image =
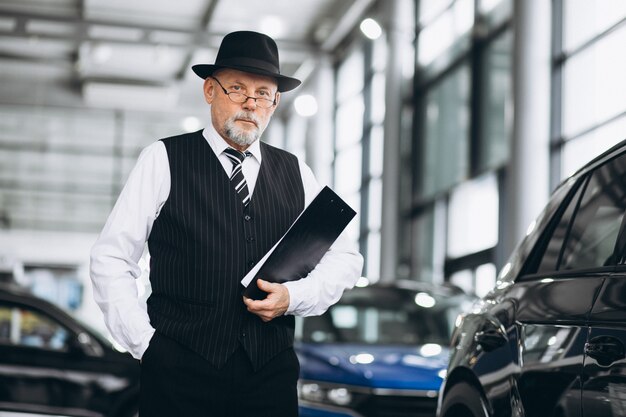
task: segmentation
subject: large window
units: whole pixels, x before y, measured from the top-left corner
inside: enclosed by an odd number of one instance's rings
[[[497,180],[494,174],[488,174],[462,184],[453,189],[450,195],[448,209],[448,238],[447,253],[448,257],[455,258],[488,249],[495,246],[498,240],[498,216],[499,202],[497,186]]]
[[[493,39],[486,47],[479,63],[483,76],[480,86],[481,107],[479,126],[479,145],[477,167],[479,171],[489,170],[500,167],[508,161],[509,157],[513,115],[511,74],[512,66],[512,51],[513,37],[511,31],[507,30]]]
[[[469,176],[469,145],[470,73],[469,66],[464,64],[449,74],[426,92],[425,134],[423,139],[422,176],[422,194],[428,196],[446,190]]]
[[[416,184],[411,211],[412,245],[411,275],[418,280],[449,281],[482,295],[494,285],[496,276],[495,249],[498,243],[501,180],[509,160],[513,110],[511,81],[513,40],[511,19],[512,0],[460,0],[438,1],[419,1],[415,104],[417,111],[414,137],[415,163],[413,167],[404,167],[413,171]]]
[[[385,93],[386,40],[384,35],[373,41],[361,41],[354,44],[337,66],[336,77],[336,119],[335,142],[334,181],[336,191],[353,207],[357,209],[359,215],[349,226],[349,231],[353,239],[358,242],[365,259],[364,274],[371,281],[378,281],[380,272],[381,224],[382,210],[382,182],[384,143]]]
[[[423,26],[418,41],[418,61],[420,66],[426,67],[440,59],[450,56],[449,51],[453,55],[467,48],[471,29],[474,22],[474,0],[457,0],[453,1],[431,0],[419,1],[419,23]]]
[[[364,58],[363,49],[355,46],[338,66],[336,78],[336,101],[334,183],[336,191],[360,214],[349,224],[349,231],[353,240],[358,241],[361,220],[360,211],[361,213],[362,157],[363,153],[362,146],[364,112]]]
[[[555,58],[555,83],[559,86],[560,96],[555,98],[556,116],[553,140],[557,154],[561,159],[561,168],[557,180],[566,176],[612,145],[625,138],[626,126],[626,56],[623,52],[626,41],[626,3],[622,0],[607,0],[591,2],[583,0],[557,0],[554,5],[563,27],[555,27],[555,38],[561,41],[557,48]]]

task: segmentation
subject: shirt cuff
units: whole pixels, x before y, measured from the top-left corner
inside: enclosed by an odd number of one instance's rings
[[[289,315],[302,315],[304,310],[305,312],[307,302],[314,305],[317,304],[316,300],[312,299],[316,294],[307,282],[303,282],[308,278],[303,278],[297,281],[293,281],[282,283],[288,289],[290,302],[287,310],[284,314]]]
[[[138,350],[135,355],[134,353],[133,355],[136,359],[141,360],[141,359],[147,350],[154,335],[156,331],[154,329],[150,332],[147,332],[138,348]]]

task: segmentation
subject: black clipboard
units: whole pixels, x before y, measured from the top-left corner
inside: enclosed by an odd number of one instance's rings
[[[274,247],[253,277],[244,291],[244,296],[257,300],[263,299],[268,295],[257,287],[257,279],[261,278],[269,282],[281,283],[298,280],[307,276],[315,267],[323,256],[357,213],[331,189],[325,186],[304,210]]]

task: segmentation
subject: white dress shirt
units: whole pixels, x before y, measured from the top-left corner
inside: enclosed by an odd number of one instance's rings
[[[95,300],[103,312],[106,325],[114,339],[139,360],[147,348],[155,330],[151,325],[145,304],[140,302],[135,281],[142,274],[138,263],[143,253],[154,222],[170,193],[171,182],[167,152],[163,143],[158,141],[143,149],[104,227],[91,252],[90,276],[92,280]],[[345,289],[352,288],[360,276],[363,264],[362,257],[344,233],[339,237],[312,272],[304,279],[284,284],[289,290],[290,303],[286,314],[303,316],[320,315],[339,299]],[[244,159],[242,170],[252,197],[262,160],[259,141],[255,141],[248,149],[254,156]],[[210,124],[203,130],[203,135],[228,174],[232,171],[233,165],[223,151],[229,146]],[[305,197],[305,205],[309,204],[322,187],[317,182],[310,168],[298,159]]]

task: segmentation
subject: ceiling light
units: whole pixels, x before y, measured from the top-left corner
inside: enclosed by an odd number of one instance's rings
[[[74,25],[70,24],[53,22],[41,20],[28,20],[26,24],[26,31],[30,33],[45,34],[50,35],[69,36],[74,35],[76,31]]]
[[[174,86],[160,86],[121,84],[112,82],[86,81],[83,85],[82,91],[85,103],[91,106],[101,108],[128,109],[151,110],[165,110],[175,108],[178,100],[178,89]]]
[[[1,17],[0,18],[0,31],[5,31],[9,32],[14,30],[17,25],[17,21],[15,18]]]
[[[184,131],[187,132],[192,132],[196,131],[200,128],[201,124],[200,120],[196,117],[190,116],[183,119],[181,124]]]
[[[97,63],[101,64],[107,62],[111,58],[112,54],[112,49],[109,45],[105,45],[99,44],[92,49],[93,58]]]
[[[318,107],[317,101],[314,96],[306,94],[305,95],[301,95],[296,98],[294,102],[295,109],[300,116],[307,117],[313,116],[317,113]]]
[[[144,32],[142,29],[136,28],[114,26],[98,25],[93,25],[88,28],[88,35],[93,38],[126,41],[139,41],[144,36]]]
[[[374,40],[379,38],[382,34],[382,29],[379,24],[375,20],[370,18],[366,18],[360,23],[360,28],[364,35],[370,39]]]
[[[273,15],[262,17],[260,24],[260,32],[264,33],[273,38],[280,38],[284,35],[285,31],[285,27],[284,23],[282,19]]]

